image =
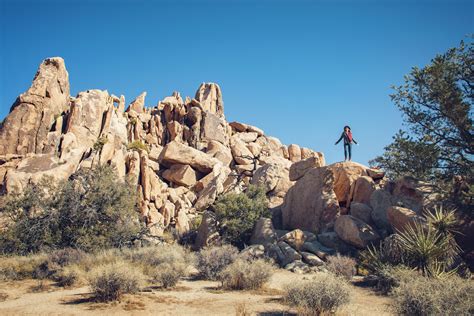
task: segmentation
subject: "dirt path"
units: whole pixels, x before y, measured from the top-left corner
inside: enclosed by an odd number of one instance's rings
[[[96,303],[90,300],[90,295],[88,287],[83,287],[71,289],[64,289],[48,284],[47,290],[40,292],[31,292],[31,288],[38,285],[38,281],[32,280],[13,282],[0,283],[0,301],[0,315],[85,315],[90,314],[113,315],[235,315],[238,309],[244,309],[251,315],[291,315],[296,312],[282,303],[281,295],[284,285],[310,276],[299,275],[280,270],[273,276],[266,289],[258,291],[222,291],[218,289],[219,283],[208,281],[185,280],[180,282],[177,288],[172,290],[151,290],[135,295],[127,295],[118,303]],[[390,298],[379,296],[370,290],[354,286],[351,304],[345,307],[339,314],[346,315],[390,315],[389,310]]]

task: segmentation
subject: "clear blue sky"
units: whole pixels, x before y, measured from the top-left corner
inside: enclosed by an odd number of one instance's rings
[[[124,94],[128,103],[144,90],[148,92],[146,104],[151,106],[175,90],[192,97],[201,82],[218,82],[223,90],[226,117],[230,121],[236,120],[259,126],[268,134],[280,138],[285,144],[296,143],[325,153],[328,162],[340,161],[343,156],[341,146],[333,146],[344,125],[349,123],[360,146],[354,148],[354,160],[364,163],[380,153],[402,125],[401,115],[389,99],[391,85],[400,83],[413,65],[423,66],[436,54],[456,45],[469,34],[474,32],[474,1],[383,1],[197,1],[44,1],[0,0],[0,118],[5,117],[16,97],[28,88],[39,64],[45,57],[62,56],[70,73],[71,95],[89,89],[105,89],[117,95]]]

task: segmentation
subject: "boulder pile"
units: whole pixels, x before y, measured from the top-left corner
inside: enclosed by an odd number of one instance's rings
[[[141,94],[127,106],[123,94],[119,97],[102,90],[88,90],[71,97],[68,75],[63,58],[56,57],[44,60],[34,78],[31,87],[18,97],[0,128],[0,195],[22,192],[29,183],[38,183],[44,175],[61,182],[79,169],[111,164],[115,168],[118,179],[131,181],[138,190],[141,218],[148,228],[151,236],[161,236],[166,228],[173,227],[180,236],[186,234],[194,217],[203,214],[196,241],[196,248],[203,247],[217,240],[216,220],[208,209],[220,195],[230,192],[242,192],[251,184],[262,185],[265,189],[273,219],[260,219],[256,225],[252,239],[253,247],[250,251],[266,253],[277,260],[281,265],[293,270],[304,270],[306,266],[319,266],[328,254],[353,252],[381,239],[395,229],[401,230],[407,224],[420,220],[421,209],[431,200],[430,188],[414,179],[406,178],[393,182],[387,181],[383,171],[369,168],[355,162],[341,162],[326,166],[323,153],[293,144],[286,146],[257,127],[239,122],[226,122],[222,92],[216,83],[202,83],[193,98],[182,98],[178,91],[151,106],[147,106],[146,91]]]
[[[115,168],[118,178],[131,180],[138,187],[141,217],[149,228],[152,235],[160,236],[165,228],[173,226],[181,236],[188,231],[192,218],[209,207],[219,195],[232,191],[241,192],[251,183],[264,184],[271,207],[280,205],[287,191],[293,184],[289,176],[291,164],[309,157],[316,157],[316,165],[324,165],[323,154],[295,145],[285,146],[276,138],[268,136],[259,128],[239,122],[227,122],[224,115],[224,104],[220,87],[214,83],[202,83],[193,98],[182,98],[178,91],[149,107],[146,103],[146,91],[141,94],[127,106],[124,95],[118,97],[103,90],[89,90],[78,93],[75,97],[70,96],[68,73],[63,59],[56,57],[44,60],[34,78],[31,87],[18,97],[0,128],[0,190],[2,195],[22,192],[29,182],[38,182],[44,176],[49,176],[58,181],[66,179],[77,170],[108,164]]]

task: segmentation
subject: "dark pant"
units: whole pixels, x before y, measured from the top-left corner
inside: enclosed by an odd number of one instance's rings
[[[345,160],[347,160],[347,159],[351,160],[351,154],[352,144],[344,144],[344,152]]]

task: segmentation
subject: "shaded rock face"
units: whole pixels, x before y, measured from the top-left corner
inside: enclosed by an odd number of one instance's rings
[[[339,215],[339,207],[336,195],[334,191],[334,176],[330,169],[326,168],[314,168],[309,171],[290,188],[286,196],[282,209],[282,214],[283,226],[287,229],[294,229],[298,228],[312,232],[319,232],[324,231],[333,226],[335,218]]]
[[[379,234],[370,226],[359,219],[356,218],[349,215],[342,215],[336,220],[334,230],[342,240],[349,244],[359,248],[364,248],[371,243],[379,240],[380,238]]]
[[[63,58],[55,57],[46,59],[40,66],[29,89],[24,93],[19,96],[11,108],[10,113],[5,119],[0,130],[0,154],[4,155],[9,154],[17,154],[24,155],[28,153],[47,153],[51,151],[50,139],[55,137],[48,137],[54,123],[69,106],[69,96],[70,90],[68,76]],[[62,126],[57,126],[60,135]]]

